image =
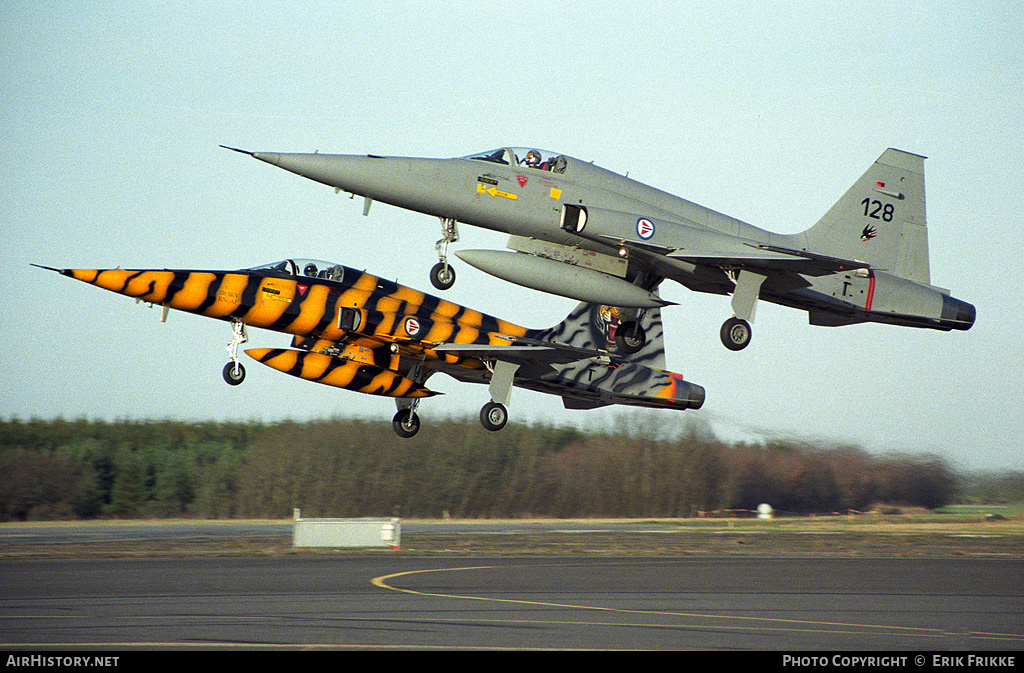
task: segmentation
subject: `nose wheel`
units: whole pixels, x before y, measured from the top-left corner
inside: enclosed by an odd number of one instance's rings
[[[223,379],[230,385],[235,386],[241,384],[245,377],[245,370],[240,362],[234,361],[236,362],[228,362],[223,369]]]
[[[437,263],[433,266],[430,272],[430,279],[433,286],[440,290],[446,290],[453,286],[455,281],[455,269],[447,264],[447,261]]]

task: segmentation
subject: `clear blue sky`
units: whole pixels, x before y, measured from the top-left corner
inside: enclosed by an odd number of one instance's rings
[[[512,419],[673,429],[691,419],[729,438],[793,438],[857,444],[874,451],[935,452],[964,468],[1024,468],[1024,387],[1020,280],[1024,175],[1024,23],[1013,3],[871,2],[832,4],[774,2],[570,3],[548,1],[501,4],[392,2],[6,3],[0,8],[0,135],[2,227],[0,325],[7,346],[0,357],[0,417],[264,419],[357,415],[390,423],[394,402],[318,386],[253,366],[244,385],[231,389],[219,378],[231,330],[223,323],[176,312],[162,325],[157,310],[29,266],[239,268],[291,256],[331,259],[426,290],[440,224],[433,218],[377,204],[365,219],[360,201],[227,150],[221,144],[256,150],[455,157],[503,145],[533,145],[586,159],[769,230],[788,234],[811,226],[888,146],[925,155],[932,282],[977,305],[977,325],[968,332],[944,333],[871,324],[834,329],[808,326],[805,313],[761,303],[752,346],[737,354],[721,347],[717,328],[731,312],[727,298],[695,294],[671,283],[662,294],[680,305],[665,311],[669,367],[707,388],[707,404],[700,412],[564,411],[556,398],[515,390]],[[451,299],[530,327],[561,321],[575,303],[513,286],[461,265]],[[437,376],[430,384],[448,394],[420,405],[424,428],[447,415],[477,414],[487,390]],[[504,247],[504,236],[463,226],[457,249]],[[249,346],[283,346],[287,336],[253,330]]]

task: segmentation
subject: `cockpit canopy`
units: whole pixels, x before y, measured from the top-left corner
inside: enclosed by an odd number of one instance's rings
[[[565,173],[568,162],[565,156],[549,151],[530,148],[516,147],[510,147],[486,151],[464,157],[468,159],[513,166],[530,168],[558,173]]]
[[[296,258],[297,259],[289,259],[253,267],[249,270],[256,271],[273,271],[292,276],[300,276],[330,280],[341,282],[344,277],[345,267],[337,264],[320,260]]]

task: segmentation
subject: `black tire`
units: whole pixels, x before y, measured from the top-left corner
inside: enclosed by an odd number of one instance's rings
[[[446,290],[450,288],[454,285],[456,275],[453,267],[442,262],[439,262],[433,266],[430,272],[430,280],[434,287],[440,290]]]
[[[618,326],[616,332],[615,341],[616,345],[621,352],[628,354],[633,354],[641,350],[646,343],[646,335],[645,331],[637,322],[630,320]]]
[[[507,422],[508,418],[508,413],[506,409],[502,404],[494,402],[489,402],[482,407],[480,414],[480,419],[483,426],[488,430],[493,432],[501,430]]]
[[[744,349],[750,342],[752,335],[751,325],[745,320],[736,317],[732,317],[724,322],[720,332],[720,336],[723,344],[730,350],[737,351]]]
[[[410,438],[417,434],[420,427],[420,422],[417,414],[409,409],[402,409],[397,412],[393,418],[393,428],[397,435],[403,438]]]
[[[236,386],[242,383],[245,377],[245,370],[241,363],[229,362],[225,366],[222,372],[224,380],[230,385]]]

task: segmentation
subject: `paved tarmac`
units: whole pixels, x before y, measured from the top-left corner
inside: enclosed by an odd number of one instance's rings
[[[0,646],[4,649],[46,648],[153,649],[551,649],[650,650],[673,649],[774,651],[849,650],[924,652],[955,650],[1020,650],[1024,645],[1023,561],[1019,559],[963,559],[564,557],[407,557],[383,554],[343,556],[308,555],[256,557],[19,560],[0,562]]]
[[[156,522],[7,525],[0,527],[0,650],[319,650],[336,649],[487,650],[491,649],[708,650],[795,652],[856,650],[917,652],[1024,650],[1024,558],[1019,531],[984,525],[922,534],[841,532],[831,525],[810,535],[654,522],[403,522],[401,550],[302,550],[291,545],[292,522]]]

